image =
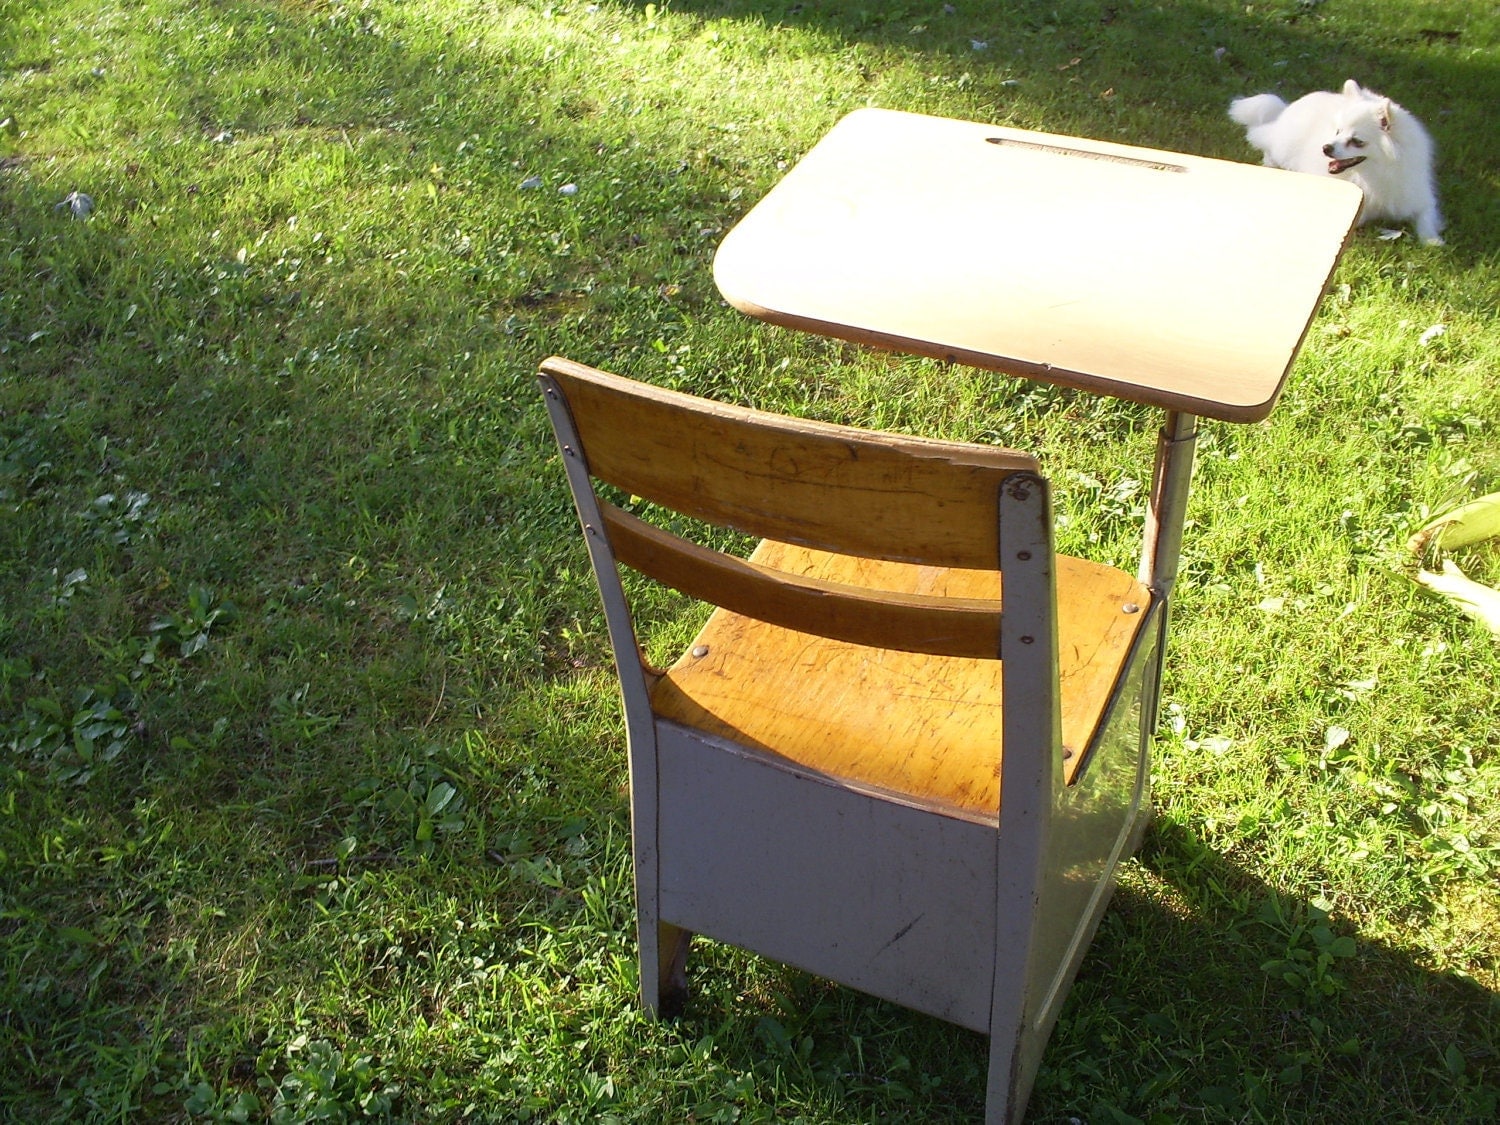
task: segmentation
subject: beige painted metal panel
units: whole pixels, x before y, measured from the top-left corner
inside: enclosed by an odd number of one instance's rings
[[[1053,846],[1048,857],[1049,898],[1037,934],[1044,961],[1054,968],[1042,983],[1034,1022],[1043,1044],[1113,891],[1116,867],[1137,845],[1146,818],[1150,816],[1150,725],[1144,688],[1159,658],[1158,607],[1143,626],[1138,645],[1090,755],[1083,778],[1059,793],[1053,821]]]
[[[1272,407],[1358,212],[1362,193],[1343,181],[1194,156],[869,108],[841,120],[724,239],[714,263],[716,282],[731,304],[766,321],[1233,421],[1258,421]]]
[[[990,979],[1006,951],[994,949],[996,827],[928,812],[772,764],[728,743],[670,723],[658,723],[660,900],[662,919],[978,1031],[988,1031],[991,1015]]]
[[[791,763],[670,722],[659,722],[661,918],[969,1028],[990,1030],[990,976],[1023,972],[1019,952],[995,948],[996,820],[935,815],[902,796],[819,776]],[[1035,955],[1033,1025],[1023,1040],[1039,1055],[1112,892],[1117,864],[1130,853],[1149,806],[1149,766],[1142,748],[1142,687],[1157,645],[1152,620],[1084,778],[1057,794]]]

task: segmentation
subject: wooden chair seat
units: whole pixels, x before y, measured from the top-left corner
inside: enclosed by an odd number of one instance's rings
[[[848,783],[891,793],[923,805],[994,819],[999,809],[1003,662],[866,647],[786,629],[718,608],[681,659],[652,688],[652,703],[658,717],[761,750],[774,759]],[[1064,780],[1071,784],[1100,723],[1150,601],[1150,590],[1121,570],[1068,556],[1057,556],[1058,645]],[[1001,576],[994,571],[915,566],[826,553],[766,539],[751,560],[780,571],[883,591],[999,601]]]

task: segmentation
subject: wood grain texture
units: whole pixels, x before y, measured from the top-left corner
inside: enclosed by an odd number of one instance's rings
[[[705,548],[666,532],[612,505],[604,505],[601,512],[618,561],[693,597],[766,622],[855,644],[931,654],[996,659],[1001,655],[1000,604],[999,599],[938,597],[919,593],[878,590],[867,585],[830,581],[782,570]]]
[[[1357,215],[1362,193],[1349,183],[1252,165],[877,109],[864,109],[841,120],[723,240],[713,268],[719,289],[736,308],[773,323],[1231,421],[1257,421],[1271,410]]]
[[[898,794],[920,803],[993,815],[999,807],[1002,742],[1001,662],[889,651],[820,638],[719,609],[714,613],[689,650],[651,690],[657,716],[776,754],[808,770]],[[1070,782],[1098,724],[1150,599],[1149,590],[1125,572],[1066,556],[1057,557],[1059,667],[1065,778]],[[757,563],[828,581],[927,596],[990,599],[1000,595],[998,573],[924,567],[831,555],[768,541],[752,557]]]
[[[1034,457],[995,447],[886,434],[774,415],[718,403],[623,379],[553,356],[540,369],[561,386],[595,478],[679,512],[762,537],[875,558],[958,566],[995,568],[998,554],[994,533],[999,482],[1012,471],[1037,471]]]

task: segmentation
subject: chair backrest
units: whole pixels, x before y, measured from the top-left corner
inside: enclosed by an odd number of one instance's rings
[[[917,565],[1008,571],[1006,555],[1032,560],[1051,582],[1051,520],[1045,485],[1031,456],[994,447],[889,434],[765,413],[654,387],[553,356],[541,364],[540,377],[586,534],[605,537],[609,557],[704,601],[784,627],[861,644],[954,656],[997,658],[1001,655],[1001,599],[952,598],[885,592],[794,575],[706,548],[672,534],[597,496],[593,480],[693,518],[753,535],[846,555]],[[1007,528],[1006,506],[1018,498],[1037,519],[1018,515]]]

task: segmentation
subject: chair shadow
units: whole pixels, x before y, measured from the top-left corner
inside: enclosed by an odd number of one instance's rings
[[[1091,1071],[1089,1060],[1100,1048],[1116,1044],[1108,1072],[1136,1081],[1116,1110],[1146,1119],[1165,1111],[1170,1120],[1491,1121],[1500,1095],[1500,995],[1458,973],[1436,969],[1412,949],[1356,935],[1350,922],[1307,897],[1279,890],[1205,844],[1186,824],[1160,819],[1148,835],[1137,861],[1125,875],[1049,1050],[1046,1087],[1033,1103],[1043,1121],[1048,1107],[1082,1109],[1068,1086]]]
[[[1347,921],[1299,895],[1280,892],[1202,842],[1184,825],[1159,818],[1121,881],[1049,1042],[1025,1120],[1033,1125],[1205,1122],[1490,1123],[1500,1109],[1500,995],[1459,973],[1434,968],[1414,950],[1356,935]],[[689,982],[695,991],[683,1018],[686,1033],[698,1036],[735,1022],[754,1026],[750,1049],[726,1047],[727,1063],[803,1085],[800,1098],[833,1101],[852,1122],[970,1122],[982,1119],[986,1055],[983,1038],[786,968],[756,963],[757,984],[718,979],[745,970],[737,955],[711,949],[694,953]]]

